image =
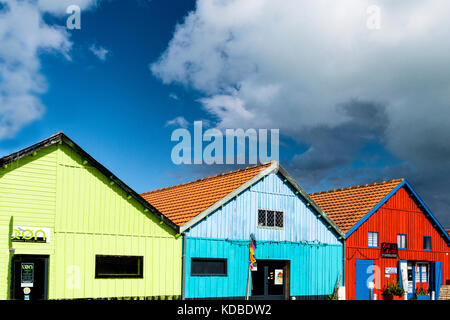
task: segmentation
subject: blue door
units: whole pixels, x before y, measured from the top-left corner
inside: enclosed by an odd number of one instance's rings
[[[434,278],[435,295],[435,299],[438,300],[439,298],[440,288],[442,284],[442,262],[440,261],[436,261],[434,271],[435,271]]]
[[[369,282],[374,282],[374,261],[365,259],[356,259],[356,300],[370,300],[369,287]]]

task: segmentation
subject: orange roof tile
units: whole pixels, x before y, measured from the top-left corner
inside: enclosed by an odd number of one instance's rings
[[[143,193],[140,195],[148,202],[172,221],[180,227],[208,208],[245,183],[257,175],[273,163],[269,162],[264,164],[257,165],[197,180],[174,186]]]
[[[387,181],[357,186],[326,191],[310,194],[311,197],[322,209],[340,228],[345,234],[357,223],[400,183],[404,179],[397,179],[395,180]]]

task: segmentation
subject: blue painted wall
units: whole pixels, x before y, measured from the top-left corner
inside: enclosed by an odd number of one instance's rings
[[[290,296],[311,296],[331,294],[342,272],[343,266],[343,246],[337,235],[318,217],[283,179],[279,174],[270,174],[213,213],[186,232],[186,271],[185,298],[244,297],[248,271],[249,237],[251,233],[255,234],[257,242],[256,259],[290,260]],[[228,276],[191,276],[190,262],[192,257],[227,258]],[[257,227],[258,208],[284,211],[284,229]]]
[[[248,269],[249,241],[216,239],[192,238],[188,237],[186,243],[186,291],[185,298],[227,297],[245,297]],[[342,272],[342,245],[313,245],[290,242],[286,243],[280,242],[257,241],[256,259],[290,260],[290,296],[306,296],[327,295],[331,294]],[[227,258],[228,276],[191,276],[190,261],[192,257]]]
[[[331,244],[342,244],[336,236],[321,219],[316,216],[311,208],[307,207],[305,203],[283,179],[279,174],[269,174],[269,175],[213,213],[208,218],[201,221],[186,233],[190,237],[198,237],[232,239],[240,240],[249,238],[250,233],[255,233],[256,240],[297,241],[318,241]],[[284,212],[284,226],[282,230],[271,228],[262,228],[257,226],[258,209],[265,209],[280,210]]]

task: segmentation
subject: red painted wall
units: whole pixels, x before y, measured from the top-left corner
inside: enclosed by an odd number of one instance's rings
[[[355,231],[346,239],[346,285],[347,299],[352,300],[356,298],[355,294],[356,284],[356,259],[373,259],[376,266],[379,266],[379,281],[375,280],[375,292],[377,295],[377,299],[382,299],[381,293],[388,281],[397,281],[397,275],[390,275],[390,278],[385,278],[385,267],[398,267],[398,260],[442,261],[443,265],[443,283],[450,279],[450,249],[444,240],[414,201],[408,194],[404,186],[395,193],[387,202]],[[378,232],[378,244],[380,248],[382,242],[397,243],[397,234],[407,234],[407,250],[398,250],[398,259],[381,258],[381,249],[379,248],[368,248],[368,232]],[[432,251],[423,251],[423,236],[432,236]]]

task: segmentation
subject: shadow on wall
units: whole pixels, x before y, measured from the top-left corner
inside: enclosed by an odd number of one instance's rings
[[[9,257],[8,262],[8,266],[6,271],[7,273],[7,289],[6,287],[7,293],[7,299],[10,300],[10,295],[11,289],[10,291],[11,279],[11,265],[14,254],[11,249],[12,247],[12,241],[11,236],[13,232],[14,218],[12,215],[10,218],[9,228],[9,232],[7,236],[8,242]]]

